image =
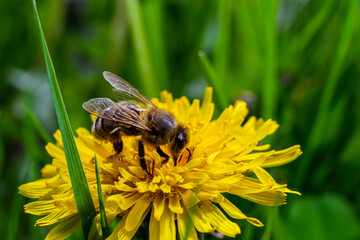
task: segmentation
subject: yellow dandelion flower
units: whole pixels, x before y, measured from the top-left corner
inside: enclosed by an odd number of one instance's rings
[[[89,185],[95,208],[99,211],[94,161],[94,153],[97,156],[108,224],[118,217],[122,217],[108,239],[131,239],[149,213],[149,239],[176,239],[177,231],[180,239],[197,239],[197,232],[211,232],[215,230],[227,236],[233,237],[241,232],[239,226],[227,217],[224,212],[233,219],[244,219],[256,226],[264,226],[259,220],[247,216],[222,194],[229,193],[262,205],[273,206],[285,204],[287,193],[299,193],[288,189],[286,185],[277,183],[265,169],[289,163],[302,154],[299,144],[281,151],[269,150],[270,144],[261,145],[260,141],[277,129],[279,124],[271,120],[266,121],[252,117],[244,124],[244,119],[248,112],[245,102],[239,101],[225,109],[218,119],[212,120],[215,105],[211,102],[212,96],[212,88],[207,88],[201,106],[199,100],[194,100],[192,104],[185,96],[174,100],[171,94],[165,91],[161,95],[161,100],[153,99],[155,105],[172,113],[176,119],[190,130],[189,142],[176,164],[171,159],[166,164],[153,147],[145,145],[145,158],[152,174],[151,175],[142,169],[137,152],[139,137],[123,137],[123,150],[120,155],[116,154],[111,143],[98,141],[87,129],[78,128],[76,141]],[[19,194],[39,200],[25,205],[25,212],[36,215],[45,215],[36,222],[36,226],[45,226],[59,223],[47,236],[47,239],[66,238],[81,227],[70,181],[60,132],[58,130],[54,135],[57,145],[50,143],[45,148],[53,158],[53,162],[42,169],[42,179],[19,186]],[[101,231],[99,215],[96,215],[90,235]],[[165,145],[162,151],[169,153]]]

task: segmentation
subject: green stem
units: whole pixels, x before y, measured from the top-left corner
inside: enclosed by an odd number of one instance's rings
[[[102,238],[105,240],[110,234],[109,228],[108,227],[105,209],[104,201],[102,191],[100,176],[98,166],[96,153],[94,157],[95,161],[95,167],[97,186],[98,190],[99,204],[101,221],[102,233]]]

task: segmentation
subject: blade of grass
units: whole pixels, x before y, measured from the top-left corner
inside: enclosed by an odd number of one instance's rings
[[[218,34],[218,39],[215,46],[214,53],[214,65],[218,74],[219,79],[221,79],[222,86],[226,85],[228,73],[228,67],[230,39],[231,16],[232,14],[231,10],[232,8],[232,0],[224,0],[222,1],[218,1],[219,6],[218,7],[219,11],[218,24],[219,33]]]
[[[257,29],[262,29],[262,25],[259,24],[261,17],[259,4],[254,1],[233,1],[235,8],[233,11],[234,19],[234,42],[237,43],[231,50],[232,54],[238,59],[232,64],[236,63],[231,72],[234,76],[234,79],[231,83],[234,89],[255,91],[257,92],[262,83],[258,80],[263,80],[259,76],[263,73],[258,71],[262,66],[263,59],[261,53],[262,53],[260,45],[262,38],[263,32]],[[239,81],[239,79],[244,79],[244,81]]]
[[[286,51],[283,51],[283,55],[281,57],[281,61],[280,66],[287,66],[291,65],[295,69],[299,69],[299,63],[295,60],[300,58],[304,52],[305,48],[308,46],[310,41],[318,34],[320,30],[328,19],[332,11],[331,11],[334,6],[335,1],[327,1],[322,3],[322,7],[317,10],[312,17],[311,24],[307,24],[304,29],[300,32],[296,34],[289,32],[292,34],[290,43],[284,43]],[[288,60],[293,59],[294,61]]]
[[[221,108],[221,109],[225,109],[228,105],[228,100],[225,87],[223,87],[220,79],[219,78],[217,73],[209,60],[204,52],[200,51],[199,50],[198,55],[201,66],[208,82],[208,83],[214,87],[214,91],[216,95]]]
[[[305,148],[303,159],[300,166],[296,180],[295,185],[298,190],[300,190],[304,183],[312,160],[317,148],[318,148],[322,141],[325,130],[328,125],[327,120],[332,99],[333,99],[336,87],[343,67],[343,63],[350,45],[350,40],[354,32],[354,27],[356,26],[358,1],[353,0],[348,3],[346,15],[342,26],[342,30],[339,37],[337,46],[329,68],[328,66],[329,71],[321,100],[320,101],[314,124]]]
[[[277,69],[276,42],[277,44],[276,35],[276,20],[277,0],[270,0],[263,3],[261,7],[264,18],[264,27],[263,25],[264,33],[263,41],[264,60],[263,64],[264,68],[264,80],[262,86],[262,108],[263,112],[262,114],[264,118],[272,118],[276,117],[276,109],[278,105],[278,95],[279,83],[277,79]]]
[[[101,219],[102,235],[102,239],[106,239],[110,234],[107,222],[106,214],[105,209],[104,201],[102,191],[101,183],[98,166],[97,162],[97,158],[96,153],[94,158],[95,160],[95,167],[97,184],[99,200],[100,215]]]
[[[92,219],[96,214],[95,208],[93,203],[83,167],[80,158],[74,138],[74,137],[66,110],[62,97],[50,55],[42,28],[36,5],[36,1],[32,0],[33,4],[32,3],[35,18],[41,42],[47,70],[52,97],[63,141],[64,149],[70,177],[76,203],[81,221],[84,236],[87,238],[92,223]]]
[[[155,77],[153,67],[151,63],[150,52],[148,48],[148,42],[145,34],[143,21],[141,7],[138,0],[127,0],[126,3],[127,11],[131,27],[132,37],[135,47],[137,58],[138,67],[140,71],[142,83],[142,89],[146,96],[152,97],[157,95],[159,91],[158,87],[159,88],[157,80]]]
[[[164,21],[165,7],[165,0],[148,0],[143,2],[143,7],[144,19],[146,19],[145,26],[147,31],[145,31],[148,38],[149,48],[150,56],[152,57],[151,61],[157,64],[153,64],[153,65],[156,78],[161,89],[168,89],[167,83],[168,75],[168,68],[166,58],[166,45],[164,41],[164,32],[166,21]]]
[[[107,62],[108,70],[110,71],[114,70],[123,65],[126,56],[128,52],[126,48],[128,31],[127,30],[127,26],[128,24],[126,15],[125,4],[124,0],[116,0],[114,7],[114,16],[112,21],[109,27],[109,45],[107,57],[108,61]]]

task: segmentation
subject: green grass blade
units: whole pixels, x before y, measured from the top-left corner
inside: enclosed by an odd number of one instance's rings
[[[298,69],[302,67],[298,64],[303,64],[303,61],[295,61],[302,57],[307,47],[311,46],[311,40],[313,40],[324,26],[326,25],[335,3],[337,3],[333,1],[327,1],[321,4],[322,7],[317,10],[312,17],[311,24],[305,25],[304,29],[298,32],[296,35],[291,31],[287,37],[291,39],[289,42],[282,43],[282,45],[279,45],[279,48],[283,48],[287,51],[278,51],[283,54],[280,56],[279,65],[286,69]]]
[[[324,91],[320,101],[314,124],[310,134],[310,136],[304,149],[305,149],[302,163],[299,169],[295,184],[298,190],[300,190],[304,183],[316,150],[320,145],[323,140],[324,134],[328,125],[329,110],[333,99],[335,95],[335,92],[345,60],[347,56],[346,54],[349,50],[351,38],[355,32],[358,2],[355,0],[351,0],[347,5],[347,10],[343,25],[342,26],[342,30],[338,40],[337,46],[330,66],[328,66],[329,72],[327,76],[327,80],[324,86]]]
[[[100,178],[99,171],[98,167],[96,153],[95,155],[95,167],[97,184],[99,200],[100,215],[101,219],[102,234],[102,238],[105,239],[109,236],[110,232],[108,227],[106,215],[104,201],[102,191],[101,182]]]
[[[222,79],[221,83],[222,83],[223,87],[227,81],[227,76],[229,75],[228,70],[229,61],[230,57],[229,58],[230,38],[231,22],[232,10],[231,12],[232,6],[232,0],[224,0],[222,1],[218,1],[219,7],[219,11],[218,26],[219,30],[217,42],[215,46],[214,53],[214,65],[218,73],[219,79]]]
[[[68,117],[57,80],[55,72],[42,28],[39,16],[37,10],[35,0],[33,0],[33,10],[41,42],[47,70],[51,92],[58,121],[63,141],[64,149],[68,167],[71,182],[78,210],[82,225],[84,235],[86,239],[92,224],[92,220],[96,213],[92,200],[88,184],[86,179],[85,174],[76,145]]]
[[[279,82],[277,78],[277,61],[276,50],[277,46],[276,31],[276,20],[277,0],[272,0],[270,1],[265,1],[261,7],[263,12],[264,18],[264,27],[263,25],[264,33],[263,41],[264,59],[264,80],[262,86],[262,108],[263,112],[262,114],[265,119],[270,118],[275,118],[276,110],[278,103],[278,96]]]
[[[146,31],[148,42],[149,43],[148,48],[151,56],[151,60],[154,64],[152,66],[154,70],[157,82],[161,88],[160,90],[164,89],[168,89],[168,64],[166,59],[167,53],[166,55],[167,46],[165,42],[165,37],[166,37],[164,32],[166,21],[164,21],[166,12],[166,1],[162,0],[148,0],[143,2],[143,11],[144,19],[147,19],[144,23]]]
[[[218,99],[221,109],[225,109],[228,105],[228,101],[226,93],[226,90],[222,84],[221,81],[218,76],[217,73],[209,60],[204,52],[200,51],[199,50],[198,54],[200,61],[201,66],[208,82],[214,87],[214,91]]]
[[[139,70],[141,75],[142,85],[142,89],[145,95],[150,97],[157,96],[159,92],[158,87],[159,89],[158,83],[155,77],[153,67],[151,63],[150,52],[148,48],[149,45],[145,34],[143,21],[141,7],[138,0],[127,0],[126,2],[127,12],[131,28],[133,42],[134,42],[138,65]]]

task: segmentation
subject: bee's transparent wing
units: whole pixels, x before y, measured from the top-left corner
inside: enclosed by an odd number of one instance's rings
[[[104,111],[117,104],[111,100],[107,98],[95,98],[83,103],[82,107],[87,111],[92,114],[96,116],[110,120],[113,120],[112,117],[108,111]]]
[[[149,107],[155,107],[155,105],[147,98],[134,87],[130,84],[118,76],[110,72],[105,71],[103,74],[104,78],[114,87],[113,92],[114,95],[116,99],[120,101],[127,100],[132,100],[143,103],[144,104]]]
[[[147,125],[145,121],[141,118],[139,114],[133,110],[124,106],[121,104],[116,103],[111,100],[107,98],[95,98],[86,102],[82,105],[85,110],[94,115],[98,117],[117,122],[130,127],[134,127],[140,130],[145,131],[150,131],[150,129]]]

